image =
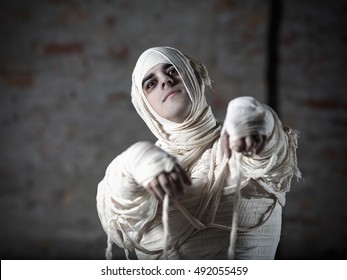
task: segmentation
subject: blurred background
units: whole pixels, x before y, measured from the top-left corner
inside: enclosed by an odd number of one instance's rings
[[[37,0],[30,1],[2,0],[0,4],[0,253],[1,259],[104,259],[106,239],[97,215],[95,198],[97,185],[112,159],[132,144],[140,140],[155,140],[133,108],[130,99],[131,73],[139,55],[149,47],[164,45],[175,47],[206,64],[213,82],[214,92],[207,92],[208,99],[217,118],[224,119],[228,101],[239,96],[250,95],[272,106],[280,116],[284,124],[300,131],[298,159],[304,180],[293,182],[283,214],[283,232],[276,259],[347,259],[347,141],[347,1],[343,0],[277,0],[181,0],[171,1],[149,0]],[[115,258],[124,258],[124,251],[114,248]]]

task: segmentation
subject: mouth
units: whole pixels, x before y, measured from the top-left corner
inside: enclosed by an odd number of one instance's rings
[[[165,102],[167,99],[168,98],[172,95],[173,95],[179,92],[181,90],[174,90],[167,92],[163,97],[162,102]]]

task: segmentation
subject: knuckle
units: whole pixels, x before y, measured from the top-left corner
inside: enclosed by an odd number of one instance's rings
[[[158,180],[156,179],[155,179],[151,181],[150,186],[150,187],[155,188],[157,188],[159,184]]]
[[[179,175],[175,172],[172,172],[170,175],[173,180],[176,181],[179,179]]]
[[[166,178],[164,181],[163,179],[162,186],[167,187],[171,186],[170,185],[170,183],[168,179]]]

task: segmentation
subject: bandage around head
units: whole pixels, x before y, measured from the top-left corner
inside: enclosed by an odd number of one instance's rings
[[[148,50],[142,54],[138,60],[135,67],[136,71],[134,71],[136,84],[139,89],[142,88],[142,83],[143,79],[148,71],[155,66],[162,63],[167,63],[165,64],[171,63],[167,58],[160,53]]]
[[[145,122],[152,132],[159,140],[176,147],[187,147],[187,137],[191,140],[199,137],[199,144],[195,144],[195,141],[189,141],[193,146],[200,145],[200,140],[204,138],[199,132],[203,134],[216,126],[216,122],[206,100],[204,93],[205,85],[209,85],[210,80],[206,69],[203,64],[188,57],[176,49],[169,47],[155,47],[147,50],[141,54],[135,66],[132,77],[132,86],[131,93],[133,105],[140,116]],[[191,100],[192,104],[191,109],[185,121],[181,123],[175,123],[164,118],[158,115],[149,103],[142,89],[142,82],[149,70],[160,63],[168,63],[173,65],[179,74]]]

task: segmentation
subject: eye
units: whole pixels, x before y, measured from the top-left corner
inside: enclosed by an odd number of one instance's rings
[[[156,83],[156,80],[149,80],[146,84],[145,89],[148,90],[153,89],[151,88],[155,87]]]
[[[167,73],[171,76],[173,76],[179,73],[177,71],[173,66],[169,68],[168,69]]]

